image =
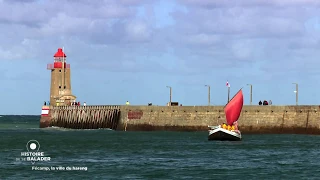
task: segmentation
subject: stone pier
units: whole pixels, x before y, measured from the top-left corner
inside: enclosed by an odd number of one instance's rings
[[[208,125],[218,125],[226,121],[223,106],[130,106],[83,106],[75,107],[71,106],[51,107],[49,113],[48,117],[42,116],[41,119],[40,127],[56,126],[60,127],[80,129],[111,128],[115,130],[128,131],[141,131],[164,130],[189,131],[208,131]],[[253,133],[281,133],[314,134],[320,134],[320,106],[275,106],[244,106],[239,120],[239,127],[242,132],[246,134]]]
[[[116,129],[119,123],[120,115],[120,110],[119,106],[63,106],[57,107],[50,107],[49,115],[47,117],[42,115],[40,123],[40,127],[48,127],[52,126],[68,128],[75,129],[98,129],[103,128]]]

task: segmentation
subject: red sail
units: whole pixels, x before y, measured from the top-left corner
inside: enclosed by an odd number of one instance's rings
[[[227,123],[228,125],[232,125],[235,121],[237,121],[240,116],[241,111],[243,106],[243,96],[242,89],[240,89],[237,94],[233,97],[225,107],[224,109],[226,117]]]

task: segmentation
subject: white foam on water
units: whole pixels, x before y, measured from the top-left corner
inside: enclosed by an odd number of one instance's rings
[[[102,130],[113,131],[113,129],[107,128],[91,129],[73,129],[61,127],[53,126],[49,127],[43,129],[53,130],[68,131],[93,131]]]

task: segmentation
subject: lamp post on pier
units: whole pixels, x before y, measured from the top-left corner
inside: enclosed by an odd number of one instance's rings
[[[210,85],[205,85],[205,87],[208,87],[208,106],[210,106]]]
[[[296,90],[294,91],[296,95],[296,105],[298,105],[298,83],[291,83],[296,85]]]
[[[165,87],[170,88],[170,103],[169,101],[171,107],[172,97],[172,87],[171,86],[167,86]]]
[[[252,84],[248,84],[246,85],[250,86],[250,105],[252,105]]]

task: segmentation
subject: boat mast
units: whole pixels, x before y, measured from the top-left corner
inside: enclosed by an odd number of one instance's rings
[[[235,93],[235,95],[229,100],[231,101],[227,101],[229,102],[223,107],[225,108],[229,103],[230,102],[231,102],[234,97],[241,91],[243,87],[239,90],[237,91],[239,92]]]

